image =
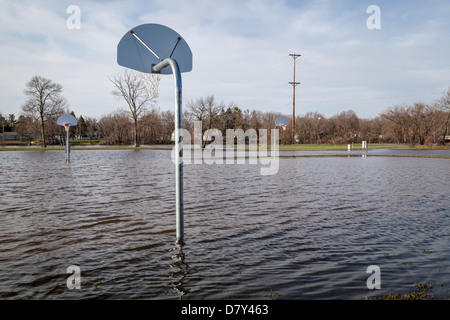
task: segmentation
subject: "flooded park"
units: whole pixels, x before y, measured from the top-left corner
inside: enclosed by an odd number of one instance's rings
[[[184,166],[184,218],[185,245],[175,246],[175,196],[174,167],[170,150],[139,149],[105,150],[73,150],[70,163],[64,163],[64,151],[18,151],[0,152],[0,299],[180,299],[335,299],[356,300],[390,294],[412,292],[415,284],[432,285],[431,294],[437,299],[449,299],[449,213],[450,150],[420,151],[371,150],[367,153],[342,151],[280,151],[278,173],[271,175],[261,175],[261,163],[192,164]],[[379,266],[380,289],[368,289],[368,266]],[[78,288],[72,288],[68,285],[71,265],[79,268]]]

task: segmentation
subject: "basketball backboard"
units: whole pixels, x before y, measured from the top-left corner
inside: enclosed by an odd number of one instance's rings
[[[287,118],[282,116],[282,117],[277,118],[275,122],[275,125],[276,127],[281,126],[287,126],[289,123]]]
[[[57,124],[63,126],[76,126],[77,124],[77,119],[73,116],[69,114],[62,114],[57,120]]]
[[[177,61],[181,72],[188,72],[192,70],[192,52],[184,39],[176,32],[170,28],[159,24],[143,24],[132,29],[125,34],[120,41],[117,48],[117,61],[119,65],[138,71],[146,73],[152,73],[153,66],[168,58],[171,58]],[[173,74],[172,68],[164,68],[159,72],[163,74]]]

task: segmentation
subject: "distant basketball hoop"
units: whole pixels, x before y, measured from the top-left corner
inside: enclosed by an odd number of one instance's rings
[[[77,124],[77,119],[73,116],[69,114],[64,114],[57,119],[57,124],[63,126],[65,126],[64,127],[66,131],[66,149],[65,147],[66,153],[66,163],[70,163],[70,147],[69,134],[69,130],[71,126],[76,126]]]
[[[277,118],[275,122],[275,128],[278,127],[282,127],[284,131],[285,129],[286,131],[286,128],[289,123],[287,118],[282,116],[282,117]]]

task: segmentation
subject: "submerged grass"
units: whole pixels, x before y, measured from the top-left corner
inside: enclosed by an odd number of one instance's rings
[[[416,284],[418,283],[414,284],[415,289],[413,292],[401,294],[391,293],[382,296],[371,298],[367,298],[364,300],[432,300],[434,299],[434,295],[430,294],[429,292],[433,287],[432,283],[428,285],[420,283]]]

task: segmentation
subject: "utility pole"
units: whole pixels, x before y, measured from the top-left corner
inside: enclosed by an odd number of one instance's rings
[[[298,84],[300,84],[300,82],[296,82],[295,79],[295,72],[296,58],[302,55],[298,54],[292,53],[294,54],[289,54],[294,60],[294,61],[293,82],[289,82],[293,87],[293,107],[292,126],[292,144],[294,144],[296,143],[295,138],[295,89]]]

